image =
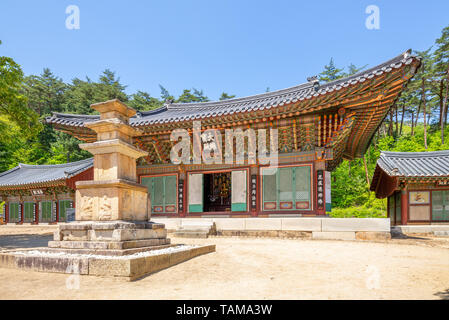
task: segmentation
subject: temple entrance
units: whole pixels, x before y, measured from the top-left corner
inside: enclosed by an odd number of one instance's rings
[[[188,173],[188,213],[239,212],[248,212],[247,202],[248,192],[248,177],[248,170],[231,170],[229,171],[193,173]]]
[[[219,173],[204,174],[204,193],[203,198],[204,208],[204,212],[222,212],[231,211],[231,172],[221,172]]]

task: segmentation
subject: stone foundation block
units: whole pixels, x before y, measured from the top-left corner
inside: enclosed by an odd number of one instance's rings
[[[350,231],[355,232],[362,231],[385,232],[390,232],[390,220],[387,218],[329,218],[327,219],[322,219],[322,232],[328,232],[341,231],[339,232]]]
[[[170,265],[174,265],[191,258],[191,251],[190,249],[188,250],[175,252],[170,254]]]
[[[344,231],[342,232],[312,232],[312,239],[327,240],[356,240],[355,233],[356,232],[352,232]]]
[[[93,258],[89,258],[89,274],[97,276],[121,276],[125,277],[129,276],[131,272],[131,268],[130,261],[125,259],[109,259]]]
[[[307,231],[321,231],[321,219],[313,218],[282,218],[281,221],[281,229],[284,230]]]
[[[391,239],[391,235],[390,232],[356,232],[356,239],[359,240],[387,240]]]
[[[18,268],[25,269],[42,272],[56,272],[60,273],[83,274],[89,274],[89,264],[87,258],[78,258],[56,257],[25,256],[16,255],[16,264]]]
[[[217,231],[232,230],[245,230],[245,220],[247,219],[231,218],[217,218],[215,219],[214,219],[216,226]]]
[[[158,255],[146,257],[145,260],[147,271],[149,273],[151,273],[156,272],[169,267],[171,265],[170,262],[170,256],[171,255],[168,254],[164,255]]]
[[[245,230],[281,230],[281,219],[263,218],[247,218],[249,219],[245,219]]]
[[[90,230],[63,230],[61,231],[60,232],[60,239],[62,236],[62,240],[65,241],[75,241],[79,240],[81,241],[88,240],[88,232],[90,232]]]

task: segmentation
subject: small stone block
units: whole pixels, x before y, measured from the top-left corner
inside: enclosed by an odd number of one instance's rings
[[[191,258],[191,254],[190,250],[182,250],[184,251],[179,251],[171,253],[170,256],[170,265],[174,265],[189,259]]]
[[[340,232],[312,232],[312,239],[329,240],[355,240],[355,232],[342,231]]]
[[[356,232],[356,239],[359,240],[387,240],[391,239],[391,233],[389,232]]]
[[[104,276],[118,276],[129,277],[131,273],[131,267],[130,260],[126,259],[109,259],[93,258],[89,258],[89,275]]]

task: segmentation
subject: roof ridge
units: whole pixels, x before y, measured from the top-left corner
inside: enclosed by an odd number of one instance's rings
[[[36,169],[49,168],[57,168],[72,167],[80,164],[87,163],[94,160],[92,159],[94,158],[89,158],[87,159],[79,160],[74,162],[59,164],[53,164],[37,165],[33,165],[20,163],[17,167],[18,168]]]
[[[313,88],[313,82],[305,82],[298,85],[293,86],[269,92],[265,92],[259,94],[223,100],[218,100],[202,102],[176,103],[168,104],[169,108],[185,106],[192,107],[200,107],[218,103],[227,104],[238,103],[247,100],[267,97],[268,96],[275,96],[284,94],[299,89]],[[403,57],[403,59],[413,57],[415,57],[411,55],[411,49],[409,49],[397,56],[387,61],[375,66],[352,75],[331,81],[320,84],[320,89],[324,87],[330,87],[336,85],[372,72],[384,66],[391,65],[391,63],[397,60],[401,57]]]
[[[412,158],[417,156],[424,157],[431,157],[445,155],[449,156],[449,150],[439,150],[435,151],[430,151],[410,152],[406,152],[386,151],[381,151],[380,157],[384,156],[387,158],[397,157],[401,157]]]

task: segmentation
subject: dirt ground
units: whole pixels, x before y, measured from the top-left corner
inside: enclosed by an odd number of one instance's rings
[[[0,299],[213,299],[449,299],[449,238],[414,237],[380,242],[305,240],[262,238],[213,237],[208,239],[184,239],[172,237],[172,243],[216,244],[216,252],[198,257],[133,282],[128,282],[120,279],[45,273],[0,268]],[[50,233],[55,227],[18,227],[0,226],[0,250],[22,247],[42,246],[51,238]]]

